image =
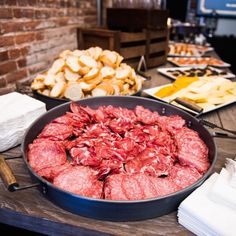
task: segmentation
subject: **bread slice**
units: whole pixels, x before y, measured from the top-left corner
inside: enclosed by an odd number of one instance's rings
[[[80,85],[76,82],[73,82],[69,84],[68,85],[65,90],[64,94],[64,98],[65,97],[71,100],[75,101],[83,98],[84,96],[83,92]]]
[[[82,66],[85,66],[91,68],[97,67],[97,63],[95,59],[94,60],[91,56],[83,55],[79,57],[79,61]]]
[[[100,84],[103,80],[102,75],[101,77],[101,73],[100,72],[97,76],[91,79],[84,80],[87,82],[85,83],[91,84],[95,84],[96,85]]]
[[[103,50],[101,50],[103,49],[99,47],[95,47],[95,52],[94,59],[97,60],[99,59],[100,55],[101,55]]]
[[[99,58],[100,60],[101,61],[102,61],[105,66],[108,66],[114,68],[116,67],[117,55],[115,52],[107,50],[104,50]]]
[[[48,89],[44,89],[43,91],[42,89],[40,93],[46,96],[50,96],[50,90]]]
[[[82,77],[77,73],[72,72],[69,68],[65,68],[64,73],[64,75],[67,81],[76,81],[80,78]]]
[[[85,74],[83,78],[86,80],[88,80],[92,79],[98,75],[99,71],[99,69],[97,68],[93,68],[86,74]]]
[[[84,92],[89,92],[96,87],[96,84],[91,84],[84,82],[80,82],[79,84],[81,88]]]
[[[104,96],[108,95],[106,89],[98,87],[97,87],[93,89],[91,95],[94,97]]]
[[[64,73],[62,72],[60,72],[56,74],[55,77],[54,76],[56,82],[66,82],[66,80],[64,76]]]
[[[59,55],[59,58],[66,59],[67,56],[72,54],[71,50],[66,50],[62,51]]]
[[[68,56],[66,59],[66,65],[74,72],[78,72],[81,67],[78,61],[78,57],[72,56]]]
[[[119,67],[124,58],[119,54],[117,53],[116,67]]]
[[[90,67],[84,66],[80,68],[79,73],[82,77],[83,76],[89,73],[91,69]]]
[[[46,78],[45,76],[44,84],[47,86],[53,87],[55,84],[56,83],[55,78],[55,74],[47,73]]]
[[[85,50],[79,50],[77,49],[73,51],[72,54],[73,56],[78,57],[79,57],[86,54]]]
[[[66,84],[65,82],[59,82],[55,84],[50,92],[50,96],[53,97],[59,97],[63,92],[65,88]]]
[[[56,60],[55,60],[52,66],[48,71],[48,74],[56,74],[61,71],[62,71],[63,68],[65,64],[65,60],[61,58],[60,58]]]
[[[115,76],[116,71],[115,73],[115,71],[112,67],[108,66],[104,66],[100,71],[103,78],[103,79],[112,78],[114,76]]]
[[[31,89],[34,90],[40,90],[45,88],[45,86],[44,82],[40,81],[33,81],[31,84]]]
[[[122,68],[120,67],[116,69],[116,72],[115,77],[118,79],[124,79],[129,77],[131,73],[131,69],[127,67],[126,68]]]

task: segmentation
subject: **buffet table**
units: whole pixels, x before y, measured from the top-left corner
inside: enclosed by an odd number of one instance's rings
[[[130,235],[193,235],[177,222],[177,216],[176,212],[160,217],[143,221],[131,222],[112,222],[95,220],[79,216],[63,210],[47,200],[37,188],[31,188],[11,193],[7,191],[1,180],[0,185],[0,222],[8,225],[26,229],[36,232],[43,233],[49,235],[122,235],[120,236]],[[225,128],[236,130],[236,124],[235,120],[236,114],[236,105],[232,104],[219,110],[200,116],[202,118]],[[17,179],[21,186],[33,183],[21,157],[20,147],[16,147],[1,154],[9,157],[19,157],[7,161],[13,170]],[[218,172],[224,166],[225,158],[234,158],[236,151],[235,140],[215,138],[218,150],[218,159],[214,169]],[[169,79],[157,73],[156,69],[152,69],[147,72],[152,76],[152,79],[144,82],[144,89],[172,82]],[[168,63],[164,67],[172,66]]]

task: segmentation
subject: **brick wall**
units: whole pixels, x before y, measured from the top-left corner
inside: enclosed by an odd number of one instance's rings
[[[38,73],[45,70],[59,53],[65,49],[73,49],[77,48],[76,31],[77,26],[96,26],[96,0],[0,0],[0,94],[2,94],[15,90],[17,81],[23,82],[29,81]]]

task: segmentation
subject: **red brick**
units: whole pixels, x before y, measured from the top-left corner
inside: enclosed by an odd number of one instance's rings
[[[16,0],[7,0],[6,2],[5,0],[5,5],[10,6],[16,6],[17,4]]]
[[[54,0],[45,0],[47,8],[48,7],[59,7],[60,4],[56,1]]]
[[[35,77],[37,73],[45,71],[48,67],[48,65],[51,63],[47,61],[43,61],[41,62],[40,62],[29,67],[29,74],[31,75],[35,75]]]
[[[26,6],[30,3],[27,3],[31,1],[32,0],[17,0],[18,5],[21,6]]]
[[[21,56],[26,56],[28,52],[28,47],[23,47],[21,48],[15,48],[8,51],[9,58],[11,59],[15,59],[20,57]]]
[[[28,42],[31,42],[35,40],[35,33],[25,33],[27,34],[23,34],[15,36],[15,40],[16,44],[20,44]]]
[[[37,32],[35,35],[35,40],[40,41],[38,40],[43,40],[44,38],[44,33],[42,32]]]
[[[26,67],[27,63],[25,58],[23,58],[18,60],[17,59],[17,64],[19,68]]]
[[[38,0],[29,0],[28,3],[29,6],[34,6],[34,7],[38,5]]]
[[[13,11],[9,8],[0,8],[0,18],[3,19],[8,19],[13,17],[12,12]]]
[[[8,53],[10,59],[15,59],[20,57],[21,53],[20,54],[20,49],[11,49],[13,50],[9,50]]]
[[[6,61],[8,62],[1,63],[0,66],[0,75],[3,75],[8,73],[11,72],[15,71],[17,69],[16,62],[14,61]]]
[[[36,10],[35,13],[35,17],[38,19],[44,19],[49,18],[51,14],[50,15],[50,10]]]
[[[8,84],[6,87],[0,88],[0,95],[4,95],[5,94],[16,91],[16,85],[14,84]]]
[[[26,46],[20,49],[21,51],[21,56],[26,56],[27,55],[29,50],[29,46]]]
[[[13,11],[14,17],[19,18],[29,18],[33,19],[35,15],[35,11],[34,9],[20,8],[15,8],[17,9],[13,9]]]
[[[3,33],[15,32],[22,31],[23,29],[24,24],[21,23],[23,22],[4,22],[6,23],[2,23],[2,26],[1,33],[5,34]]]
[[[68,23],[69,18],[68,17],[64,17],[62,18],[61,18],[57,20],[56,21],[57,26],[66,26]]]
[[[6,79],[8,83],[16,82],[16,81],[27,77],[27,69],[25,68],[21,70],[18,70],[6,76]]]
[[[6,78],[4,77],[0,77],[0,88],[5,87],[7,84]]]
[[[4,51],[0,52],[0,62],[1,62],[5,61],[9,59],[8,56],[8,51]]]
[[[35,30],[37,27],[41,22],[42,21],[31,21],[29,22],[24,22],[23,27],[24,31],[26,31]]]
[[[2,47],[14,45],[14,37],[12,36],[0,36],[0,47]]]
[[[77,16],[78,14],[77,9],[71,8],[69,8],[68,11],[68,16]]]

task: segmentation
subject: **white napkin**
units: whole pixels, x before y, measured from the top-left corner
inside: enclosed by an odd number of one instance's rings
[[[197,189],[184,200],[180,205],[178,211],[178,219],[179,223],[197,235],[201,235],[212,236],[216,235],[229,236],[236,236],[236,211],[224,205],[217,203],[213,201],[208,197],[212,187],[218,178],[219,174],[215,173],[201,186]]]
[[[236,188],[236,160],[234,160],[227,158],[226,161],[226,169],[229,173],[230,174],[230,178],[229,182],[230,186]]]
[[[232,177],[230,172],[227,169],[223,168],[222,169],[217,179],[214,184],[213,184],[210,192],[209,193],[209,198],[213,201],[220,204],[227,206],[235,210],[236,212],[236,188],[231,187],[230,183],[231,177]]]
[[[26,130],[30,125],[33,121],[46,111],[46,108],[44,103],[28,96],[15,92],[0,96],[0,152],[4,151],[21,143],[24,134]]]

